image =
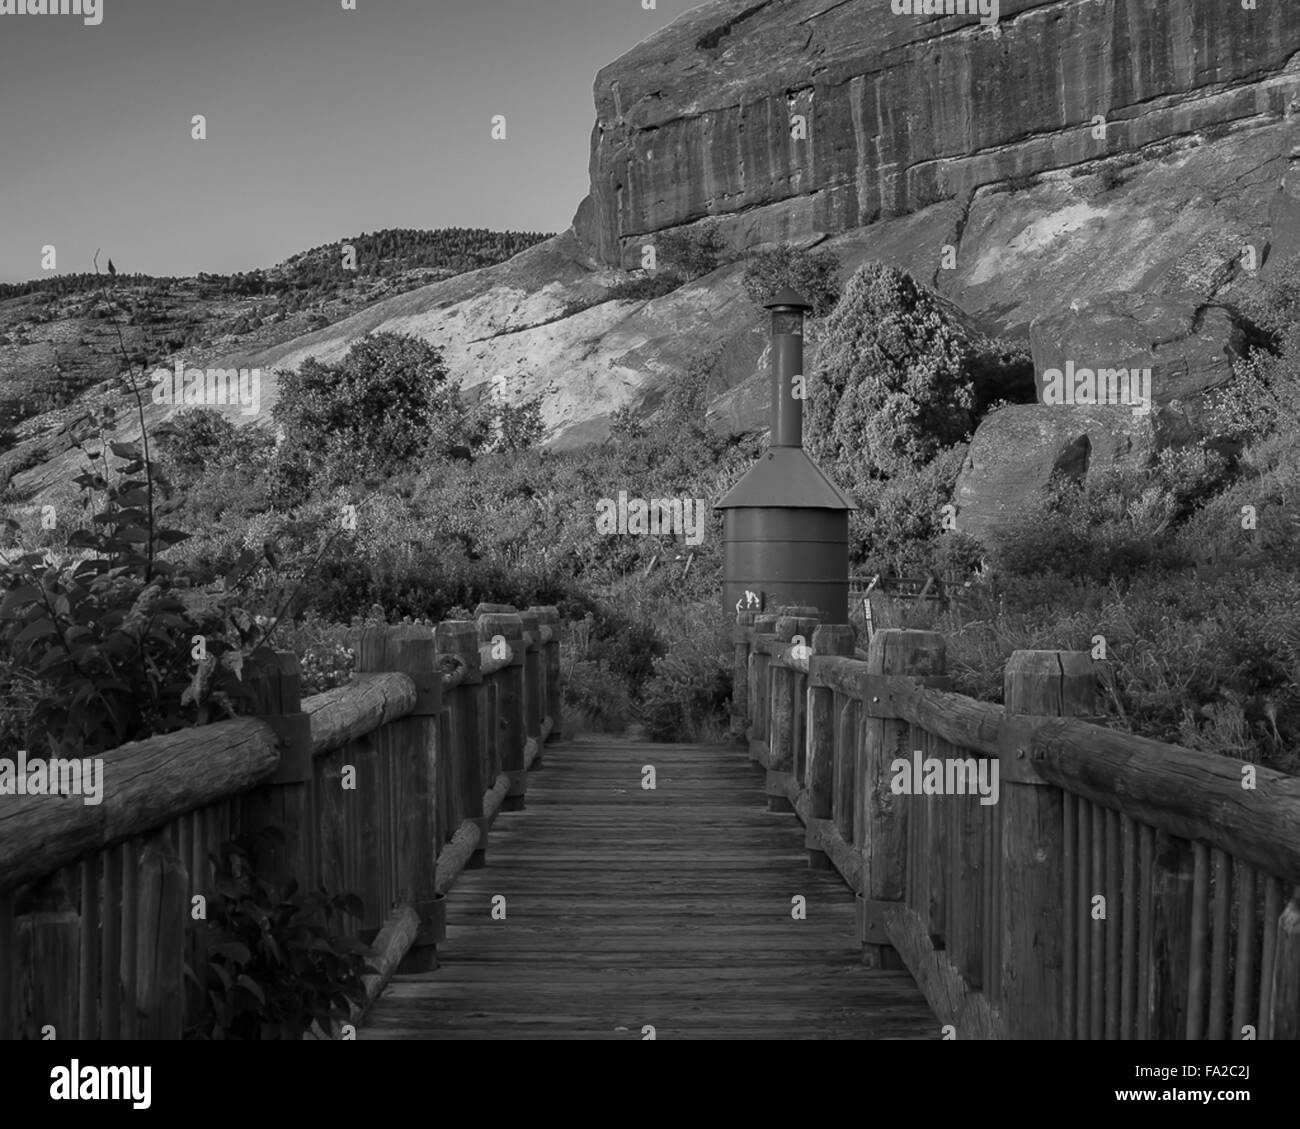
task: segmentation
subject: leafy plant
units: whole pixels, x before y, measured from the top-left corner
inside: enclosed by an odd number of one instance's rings
[[[648,740],[668,742],[716,741],[721,739],[728,723],[732,683],[731,672],[715,656],[692,653],[670,653],[655,660],[654,673],[645,687],[640,713]]]
[[[859,491],[867,481],[923,466],[944,449],[967,438],[972,423],[975,399],[970,372],[972,345],[966,332],[937,298],[904,271],[873,261],[856,271],[828,320],[817,354],[807,394],[809,453],[824,465],[833,464],[849,490]]]
[[[841,295],[838,277],[840,262],[838,256],[829,251],[803,251],[787,243],[752,254],[747,258],[742,283],[745,293],[756,304],[761,306],[784,287],[791,287],[810,303],[813,317],[824,317],[830,313]]]
[[[317,1024],[328,1033],[334,1022],[349,1019],[352,1006],[361,1006],[367,998],[362,976],[375,970],[365,961],[373,950],[338,931],[343,917],[361,918],[363,905],[356,895],[331,895],[325,888],[303,893],[293,878],[279,890],[255,872],[257,841],[241,836],[223,845],[218,856],[212,856],[213,886],[207,900],[208,917],[202,927],[202,950],[208,955],[202,980],[187,963],[186,977],[202,999],[186,1038],[204,1040],[299,1040]],[[265,838],[282,841],[282,836],[268,828]]]

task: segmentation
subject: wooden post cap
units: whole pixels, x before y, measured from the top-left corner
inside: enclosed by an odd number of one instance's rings
[[[881,629],[873,635],[868,646],[868,660],[871,670],[893,675],[940,675],[946,673],[946,642],[941,632],[901,629]]]
[[[541,623],[536,614],[532,610],[518,613],[522,628],[524,638],[527,642],[527,650],[532,651],[537,650],[541,640],[540,630]]]
[[[503,636],[508,642],[515,644],[523,641],[523,622],[518,613],[481,613],[476,616],[479,642],[489,642],[497,635]]]
[[[813,632],[811,642],[813,653],[821,655],[831,655],[850,656],[854,653],[855,639],[854,628],[850,625],[819,625]]]
[[[357,673],[402,673],[411,678],[417,690],[417,703],[410,716],[427,716],[438,713],[441,708],[441,673],[437,667],[437,645],[434,628],[424,625],[402,624],[398,625],[369,627],[362,629],[358,638],[357,659]]]
[[[775,625],[775,632],[777,640],[781,642],[790,642],[795,635],[802,635],[806,643],[818,625],[818,619],[814,616],[781,615]]]
[[[1060,716],[1091,717],[1098,715],[1096,670],[1089,651],[1017,650],[1008,659],[1004,676],[1004,702],[1007,713]]]
[[[485,603],[479,603],[474,610],[474,614],[476,618],[485,614],[511,614],[516,613],[517,609],[512,605],[507,604]]]
[[[501,636],[510,647],[511,657],[508,666],[519,666],[524,664],[526,651],[522,619],[518,613],[482,613],[477,616],[478,637],[482,648],[491,644],[494,638]]]
[[[774,633],[776,624],[779,616],[774,613],[763,613],[756,615],[754,622],[754,629],[756,634],[770,634]]]
[[[436,642],[439,659],[439,668],[443,674],[454,675],[457,668],[465,670],[460,684],[473,684],[482,681],[482,677],[477,624],[469,620],[449,620],[439,624],[435,630]]]

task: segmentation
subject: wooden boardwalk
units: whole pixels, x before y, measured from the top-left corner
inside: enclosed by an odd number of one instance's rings
[[[646,1024],[661,1038],[938,1039],[941,1028],[908,973],[863,968],[854,934],[853,896],[836,872],[808,870],[802,826],[796,816],[766,811],[762,776],[736,748],[588,741],[546,746],[544,767],[529,773],[526,811],[500,813],[492,827],[485,868],[463,872],[449,896],[447,939],[438,949],[441,967],[430,973],[394,977],[359,1033],[360,1038],[441,1039],[643,1039]],[[806,897],[807,920],[792,919],[793,896]],[[656,768],[656,790],[640,787],[645,764]],[[505,897],[506,920],[491,919],[496,895]]]

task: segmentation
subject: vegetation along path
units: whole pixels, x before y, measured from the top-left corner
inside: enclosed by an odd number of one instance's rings
[[[664,1038],[939,1038],[940,1027],[908,973],[864,968],[855,936],[853,895],[834,871],[808,870],[802,825],[794,815],[767,812],[762,779],[741,751],[723,747],[589,741],[546,746],[544,769],[530,773],[526,811],[501,813],[491,830],[485,868],[464,872],[449,896],[447,936],[437,971],[394,978],[360,1033],[361,1038],[448,1039],[539,1038],[625,1039]],[[806,899],[806,919],[794,916],[799,895]],[[647,766],[654,768],[654,789],[643,788]]]

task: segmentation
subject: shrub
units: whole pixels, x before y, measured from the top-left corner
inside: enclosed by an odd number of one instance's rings
[[[184,533],[157,527],[150,507],[149,480],[133,477],[148,469],[137,443],[114,443],[109,446],[121,463],[121,478],[111,484],[103,474],[88,470],[75,478],[89,504],[97,492],[106,495],[105,507],[94,517],[95,530],[76,530],[67,538],[70,549],[85,551],[67,564],[37,552],[25,553],[0,573],[6,593],[0,605],[0,651],[17,671],[39,680],[43,688],[29,721],[54,750],[87,756],[135,740],[243,712],[249,697],[242,671],[264,636],[250,613],[238,604],[233,590],[257,558],[245,554],[230,577],[230,592],[208,596],[185,589],[175,569],[158,556],[162,550],[185,539]],[[192,656],[193,637],[204,637],[204,653]]]
[[[646,684],[639,713],[648,739],[657,742],[718,742],[728,729],[732,682],[730,670],[718,659],[707,655],[674,652],[655,659],[653,675]]]
[[[906,273],[880,263],[868,263],[854,274],[825,328],[808,387],[809,450],[813,457],[838,468],[841,477],[856,489],[874,477],[883,477],[925,464],[941,450],[966,438],[973,422],[974,395],[968,370],[971,348],[966,334],[934,296]]]
[[[686,280],[692,280],[714,271],[719,264],[719,259],[725,248],[716,224],[711,223],[695,228],[688,228],[673,232],[660,233],[655,237],[656,259],[669,263]]]
[[[659,270],[620,282],[607,291],[602,301],[624,300],[629,301],[646,301],[663,296],[679,288],[686,281],[681,274],[674,270]]]
[[[939,546],[957,534],[944,528],[944,506],[950,503],[966,453],[964,443],[942,452],[923,467],[905,469],[891,478],[866,481],[854,497],[860,509],[850,514],[850,555],[865,571],[904,575],[924,573],[940,566],[936,554]]]
[[[335,924],[343,916],[361,917],[363,906],[355,895],[331,895],[324,888],[300,894],[297,881],[292,879],[279,891],[255,873],[257,843],[241,837],[223,845],[218,858],[214,858],[202,949],[208,957],[201,982],[197,971],[186,967],[190,983],[200,989],[198,1015],[185,1037],[200,1040],[301,1040],[317,1023],[326,1035],[367,999],[362,975],[375,970],[365,961],[372,951],[357,940],[340,935]]]
[[[477,416],[464,402],[458,384],[450,383],[440,350],[417,338],[379,332],[354,343],[341,365],[325,365],[309,357],[296,372],[279,373],[280,391],[272,416],[286,437],[281,459],[299,471],[322,472],[328,485],[348,481],[370,474],[388,475],[414,463],[429,449],[444,451],[461,444],[477,449],[487,440],[487,421]]]
[[[811,316],[818,318],[827,316],[841,297],[838,276],[840,265],[839,257],[830,251],[803,251],[787,243],[770,249],[754,253],[747,257],[742,283],[746,295],[760,307],[784,287],[791,287],[812,305]]]
[[[564,682],[564,706],[573,716],[565,724],[566,731],[576,730],[581,732],[624,733],[631,716],[631,705],[626,682],[620,676],[592,661],[584,659],[572,662],[567,666]]]

